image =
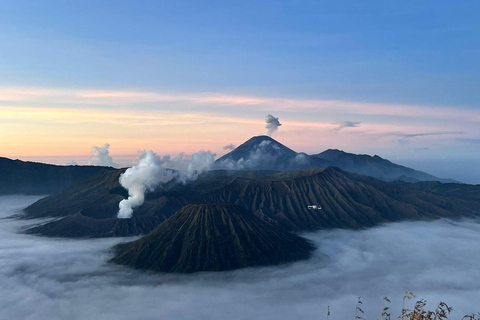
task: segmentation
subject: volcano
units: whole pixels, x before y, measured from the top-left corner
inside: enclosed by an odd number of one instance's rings
[[[240,206],[229,204],[208,203],[206,204],[192,204],[185,206],[151,232],[139,240],[117,246],[117,254],[111,261],[115,263],[129,266],[139,269],[166,272],[189,273],[204,271],[222,271],[255,266],[275,265],[309,258],[314,247],[306,240],[296,235],[287,232],[262,220]]]
[[[215,161],[214,169],[247,170],[264,170],[281,171],[299,169],[308,169],[329,166],[333,164],[327,160],[319,158],[315,159],[303,153],[298,153],[289,148],[268,136],[257,136],[250,139],[229,153]]]

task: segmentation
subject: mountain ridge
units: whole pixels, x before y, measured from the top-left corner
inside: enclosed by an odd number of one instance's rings
[[[118,203],[126,196],[118,182],[119,172],[107,172],[102,174],[103,180],[94,179],[43,199],[25,209],[25,217],[36,218],[54,216],[63,218],[59,220],[31,228],[28,232],[51,236],[94,237],[121,236],[145,234],[167,219],[183,206],[192,203],[228,203],[238,205],[251,212],[259,218],[288,230],[299,231],[308,231],[322,229],[343,228],[354,229],[374,226],[384,222],[406,220],[421,220],[445,217],[471,217],[480,215],[480,208],[477,202],[447,197],[352,173],[333,167],[316,169],[281,172],[213,171],[202,174],[197,180],[185,184],[175,184],[167,186],[147,195],[145,203],[140,207],[135,209],[133,219],[117,219]],[[322,206],[323,210],[310,210],[307,206],[317,204]],[[70,217],[74,214],[79,214],[74,218]]]
[[[438,181],[446,183],[457,183],[459,182],[451,179],[443,179],[424,172],[403,166],[394,163],[377,155],[372,156],[364,154],[356,154],[350,153],[337,149],[328,149],[320,153],[309,155],[305,153],[298,153],[282,144],[269,136],[256,136],[251,138],[230,152],[216,160],[213,169],[239,170],[273,170],[280,171],[309,169],[319,167],[336,166],[346,171],[374,177],[386,181],[404,180],[408,182],[421,181]]]
[[[104,171],[116,170],[110,167],[90,166],[62,166],[11,159],[0,156],[0,175],[1,179],[0,188],[0,194],[16,194],[45,195],[54,193],[77,183],[80,183]]]

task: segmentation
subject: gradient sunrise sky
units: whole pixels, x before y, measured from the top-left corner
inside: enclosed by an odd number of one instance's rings
[[[139,149],[151,149],[160,154],[192,153],[202,149],[224,154],[224,145],[239,144],[255,135],[266,134],[264,115],[274,114],[283,124],[273,137],[296,151],[316,153],[332,147],[355,153],[377,154],[390,160],[445,177],[480,184],[480,1],[192,1],[0,1],[0,156],[61,164],[71,162],[86,163],[92,146],[109,143],[112,157],[127,165]]]

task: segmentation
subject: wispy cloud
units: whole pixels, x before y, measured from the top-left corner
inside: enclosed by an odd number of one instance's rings
[[[250,109],[260,111],[274,111],[297,112],[301,110],[313,113],[320,113],[331,112],[336,114],[361,115],[393,116],[411,118],[427,117],[431,119],[453,119],[474,122],[480,121],[480,113],[476,110],[465,108],[442,108],[438,107],[357,102],[337,100],[305,99],[292,99],[286,98],[233,95],[209,92],[195,93],[188,92],[182,93],[173,93],[127,90],[103,90],[48,88],[24,87],[0,87],[0,102],[5,106],[22,103],[30,103],[41,106],[52,106],[67,105],[72,108],[88,107],[93,105],[108,107],[128,106],[134,104],[137,108],[159,108],[161,105],[175,103],[178,109],[179,104],[184,106],[229,107],[242,106],[241,110]]]
[[[335,124],[338,126],[334,129],[338,131],[339,131],[345,128],[356,128],[360,126],[361,122],[353,121],[343,121]]]
[[[480,139],[472,138],[457,138],[456,141],[464,143],[475,144],[480,144]]]
[[[109,141],[119,154],[134,154],[139,147],[150,149],[160,148],[169,154],[183,151],[197,151],[199,146],[221,152],[224,145],[243,142],[250,137],[264,132],[263,116],[271,112],[281,118],[284,125],[276,137],[286,144],[301,151],[321,152],[323,148],[342,148],[353,151],[362,146],[362,152],[375,141],[375,153],[397,146],[396,141],[407,143],[411,140],[422,137],[440,137],[454,141],[455,136],[462,134],[462,138],[478,139],[478,123],[480,116],[477,110],[414,106],[313,99],[296,99],[234,95],[208,92],[202,93],[172,93],[132,90],[102,90],[20,87],[0,87],[0,137],[3,141],[2,150],[4,156],[63,155],[79,155],[80,150],[87,150],[99,141]],[[187,150],[186,144],[195,145],[195,149]],[[224,133],[219,141],[219,132]],[[195,142],[190,138],[195,135]],[[28,155],[22,150],[29,150]]]
[[[382,135],[389,136],[395,136],[404,138],[408,139],[418,137],[432,136],[449,135],[453,135],[464,134],[464,132],[460,131],[438,131],[440,132],[435,132],[415,133],[393,132],[387,132]]]

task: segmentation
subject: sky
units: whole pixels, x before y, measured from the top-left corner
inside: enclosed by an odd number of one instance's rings
[[[273,320],[296,319],[327,319],[327,307],[331,308],[329,319],[354,319],[357,299],[361,297],[364,319],[380,319],[383,307],[389,307],[394,320],[402,309],[402,297],[407,289],[418,297],[406,302],[405,307],[411,309],[416,299],[427,299],[427,310],[433,310],[441,300],[454,308],[450,319],[461,319],[464,315],[479,312],[480,278],[478,271],[480,256],[480,223],[470,220],[390,223],[379,227],[362,230],[331,230],[305,234],[318,248],[309,260],[281,266],[242,269],[228,272],[205,272],[186,275],[172,274],[152,274],[107,263],[113,256],[112,246],[133,238],[69,239],[48,238],[17,233],[20,227],[40,221],[4,219],[40,198],[31,196],[0,196],[0,217],[2,221],[0,225],[0,318],[34,320],[38,319],[107,320],[139,319],[152,320],[174,319],[185,320],[207,319],[212,320],[228,319],[237,320],[258,319]],[[392,303],[381,300],[386,295]]]
[[[208,149],[220,155],[226,152],[222,147],[231,144],[238,145],[252,136],[266,134],[264,116],[272,113],[283,124],[273,137],[298,152],[317,153],[329,148],[381,156],[431,173],[472,183],[480,183],[480,50],[480,1],[241,1],[235,3],[222,1],[12,1],[0,0],[0,156],[61,164],[70,162],[87,163],[92,147],[110,144],[110,153],[117,162],[128,162],[140,150],[153,150],[160,154],[191,153]]]

